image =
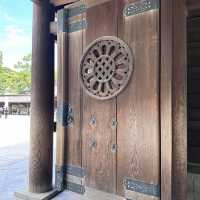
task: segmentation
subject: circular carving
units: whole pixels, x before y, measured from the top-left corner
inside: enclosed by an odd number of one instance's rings
[[[81,61],[80,70],[80,76],[81,84],[84,89],[87,93],[89,95],[97,99],[106,100],[114,97],[118,95],[127,85],[131,77],[133,70],[133,57],[130,49],[127,44],[120,39],[115,37],[105,36],[98,39],[91,43],[84,53]]]

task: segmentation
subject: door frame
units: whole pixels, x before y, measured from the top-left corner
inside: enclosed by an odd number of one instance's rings
[[[160,108],[161,126],[160,124],[161,132],[161,200],[170,200],[174,199],[179,200],[187,200],[187,72],[186,39],[186,28],[187,8],[185,0],[161,0],[160,15],[160,53],[161,51],[160,60],[161,65],[160,76]]]

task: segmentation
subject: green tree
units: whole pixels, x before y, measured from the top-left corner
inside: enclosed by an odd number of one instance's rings
[[[15,71],[8,68],[2,67],[0,67],[0,94],[12,93],[10,92],[12,92],[14,87],[15,87],[14,85],[14,81],[13,81],[17,75],[17,71],[16,73]]]
[[[3,53],[4,52],[0,51],[0,67],[4,66],[3,65]]]
[[[0,66],[0,94],[12,93],[13,94],[19,94],[23,93],[30,92],[31,88],[31,54],[26,55],[28,56],[24,56],[24,58],[16,64],[14,66],[14,70],[12,70],[3,66],[3,62]],[[0,55],[0,59],[1,61],[1,57]]]
[[[17,73],[17,77],[15,77],[15,80],[13,80],[15,83],[15,92],[19,94],[19,93],[30,92],[31,88],[31,62],[32,58],[31,54],[27,54],[29,55],[24,56],[22,60],[23,61],[20,61],[16,64],[14,65],[14,69],[16,69]]]
[[[14,67],[16,70],[23,71],[29,71],[30,73],[31,69],[31,66],[32,56],[33,55],[29,54],[25,56],[24,56],[21,61],[18,61],[17,64],[14,65]]]

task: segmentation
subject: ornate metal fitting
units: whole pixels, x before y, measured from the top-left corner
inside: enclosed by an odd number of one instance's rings
[[[126,17],[135,15],[141,13],[151,10],[159,8],[159,0],[142,0],[144,1],[140,1],[133,3],[127,5],[124,10],[124,16]]]
[[[100,100],[105,100],[113,98],[117,96],[121,92],[122,92],[127,85],[131,77],[133,70],[133,56],[131,50],[125,42],[120,39],[116,37],[109,36],[105,36],[96,40],[90,44],[83,55],[80,66],[80,76],[81,84],[84,90],[90,96]]]
[[[72,126],[74,120],[73,113],[73,109],[71,105],[69,104],[65,104],[58,106],[57,115],[57,117],[58,121],[62,123],[64,127],[65,126],[70,126],[68,127]]]
[[[149,184],[150,183],[145,183],[141,181],[129,178],[125,178],[124,181],[125,190],[127,190],[143,194],[151,196],[158,197],[160,196],[160,189],[159,185]]]

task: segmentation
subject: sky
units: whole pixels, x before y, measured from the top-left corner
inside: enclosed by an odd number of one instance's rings
[[[31,53],[32,44],[32,4],[31,0],[0,0],[0,49],[3,53],[3,62],[5,67],[7,67],[11,68],[26,55],[30,53]]]

